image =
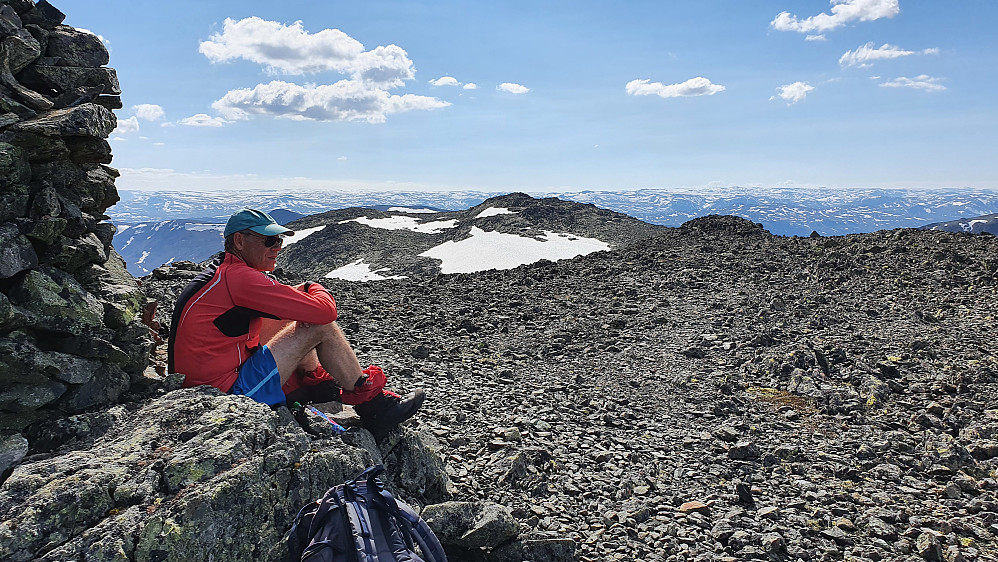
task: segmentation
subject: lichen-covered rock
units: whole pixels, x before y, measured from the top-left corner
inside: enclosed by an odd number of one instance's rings
[[[425,502],[440,502],[450,499],[455,491],[447,473],[443,462],[439,444],[433,436],[425,433],[419,435],[408,432],[395,432],[381,443],[380,447],[384,455],[390,479],[399,481],[407,497],[423,498]]]
[[[71,276],[55,268],[45,267],[40,269],[29,271],[10,292],[11,301],[33,315],[33,327],[53,332],[59,332],[79,335],[103,325],[104,306],[88,292]]]
[[[28,451],[28,442],[23,435],[19,433],[0,437],[0,481],[4,478],[8,470],[17,464],[24,458]]]
[[[25,184],[30,180],[31,172],[30,167],[24,149],[6,142],[0,142],[0,188],[5,189],[14,185],[21,185]],[[6,220],[2,213],[0,213],[0,220]]]
[[[12,130],[30,132],[48,136],[84,136],[106,138],[117,125],[116,117],[111,111],[104,107],[93,103],[85,103],[77,106],[49,111],[36,117],[11,126]]]
[[[576,552],[576,542],[570,539],[562,537],[548,537],[528,535],[517,540],[506,544],[490,552],[486,557],[486,562],[573,562],[577,561]]]
[[[483,548],[494,548],[517,537],[519,533],[519,525],[506,507],[479,502],[446,502],[426,506],[421,514],[442,544],[470,549]]]
[[[36,59],[42,55],[41,46],[38,42],[27,29],[19,29],[13,34],[3,38],[2,44],[8,55],[11,72],[16,73],[23,69]]]
[[[58,65],[76,67],[98,67],[109,63],[109,54],[101,39],[92,33],[63,25],[59,25],[50,31],[46,54],[50,57],[59,57]]]
[[[374,460],[371,451],[352,447],[337,438],[313,442],[284,409],[277,411],[244,397],[223,395],[214,389],[205,387],[174,391],[133,412],[118,412],[118,421],[90,446],[45,460],[19,465],[0,488],[0,559],[13,561],[82,559],[85,555],[99,559],[179,561],[204,559],[209,552],[216,561],[256,559],[277,560],[284,555],[283,538],[297,510],[332,486],[356,475]]]
[[[133,322],[146,302],[146,298],[134,277],[128,273],[123,259],[112,248],[111,253],[102,266],[94,266],[102,269],[97,273],[98,287],[95,292],[105,306],[104,324],[113,329],[121,328]]]
[[[72,92],[82,87],[93,87],[100,86],[102,93],[117,95],[122,93],[115,69],[105,67],[51,66],[34,65],[25,69],[20,77],[22,84],[39,89],[45,88],[57,93]]]
[[[10,223],[0,225],[0,279],[11,277],[38,264],[38,257],[29,240],[23,235],[15,224]]]

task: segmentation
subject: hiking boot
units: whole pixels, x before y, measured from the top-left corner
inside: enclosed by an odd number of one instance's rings
[[[398,425],[413,416],[421,406],[425,398],[424,390],[418,389],[403,397],[393,392],[385,390],[380,394],[368,401],[354,406],[354,410],[360,418],[363,426],[379,439],[383,437]]]

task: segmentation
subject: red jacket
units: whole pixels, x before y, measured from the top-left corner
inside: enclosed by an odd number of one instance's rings
[[[294,287],[282,284],[249,266],[234,254],[226,253],[188,285],[181,294],[174,311],[169,346],[170,371],[186,374],[184,387],[208,384],[226,392],[233,386],[238,374],[238,369],[259,346],[259,334],[263,318],[300,321],[311,324],[326,324],[334,321],[337,316],[335,301],[325,288],[315,283],[308,284],[308,292],[304,292],[304,286]]]

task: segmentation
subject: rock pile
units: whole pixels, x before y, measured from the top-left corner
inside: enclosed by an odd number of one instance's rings
[[[117,126],[112,109],[121,107],[120,90],[114,69],[107,67],[108,53],[98,36],[62,24],[64,15],[45,0],[1,0],[0,5],[0,432],[0,476],[26,452],[27,439],[21,432],[32,423],[113,403],[141,378],[148,362],[148,329],[135,320],[146,299],[111,246],[114,229],[103,212],[118,200],[107,135]]]
[[[489,500],[509,507],[525,533],[573,541],[582,561],[801,560],[997,560],[998,556],[998,361],[994,346],[998,308],[998,238],[908,230],[836,237],[786,238],[771,235],[758,225],[730,217],[707,217],[621,250],[508,271],[362,284],[323,280],[337,299],[343,325],[363,360],[381,363],[400,385],[427,388],[428,400],[410,426],[438,437],[459,501]]]

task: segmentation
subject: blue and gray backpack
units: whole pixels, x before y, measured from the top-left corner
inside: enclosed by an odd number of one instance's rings
[[[424,520],[406,503],[393,497],[377,477],[385,470],[381,464],[367,469],[355,479],[331,488],[322,498],[304,507],[296,517],[288,538],[291,559],[312,562],[446,562],[446,556],[440,543]]]

